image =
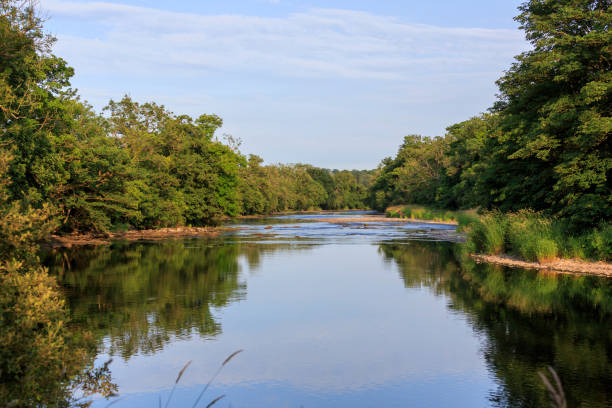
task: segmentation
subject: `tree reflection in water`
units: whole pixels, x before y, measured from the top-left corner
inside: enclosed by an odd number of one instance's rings
[[[569,406],[608,407],[612,396],[612,287],[610,280],[594,277],[581,277],[515,269],[475,263],[456,251],[457,247],[444,243],[415,242],[407,244],[381,244],[379,250],[387,260],[397,262],[402,279],[407,287],[430,287],[435,294],[449,296],[449,307],[466,314],[475,331],[481,335],[486,362],[499,383],[498,389],[492,391],[490,399],[494,406],[507,407],[541,407],[550,405],[548,395],[537,373],[546,370],[547,365],[554,367],[562,379]]]
[[[609,280],[593,277],[578,277],[476,264],[461,254],[454,244],[429,242],[381,243],[378,249],[385,261],[396,264],[406,287],[429,288],[434,294],[449,298],[449,308],[465,315],[482,342],[484,358],[498,385],[490,394],[491,405],[502,407],[540,407],[549,405],[549,397],[537,374],[549,365],[555,368],[561,377],[570,406],[607,407],[612,387],[612,286]],[[92,332],[98,351],[104,351],[127,360],[136,353],[155,353],[175,339],[216,336],[222,330],[221,323],[214,318],[212,310],[246,298],[246,285],[240,276],[241,264],[248,263],[251,271],[256,270],[261,259],[266,253],[313,247],[309,244],[238,242],[227,240],[177,240],[152,243],[119,243],[109,246],[56,251],[47,255],[46,263],[53,266],[52,271],[59,277],[70,307],[71,327],[84,328]],[[93,368],[92,363],[97,351],[93,350],[83,372]]]
[[[214,319],[211,308],[218,308],[243,299],[246,294],[246,284],[239,279],[240,263],[241,258],[254,269],[264,253],[297,248],[295,244],[270,244],[262,245],[216,240],[177,240],[152,243],[128,243],[60,251],[55,253],[48,263],[58,265],[52,271],[60,276],[69,299],[72,318],[75,323],[93,330],[101,345],[103,340],[110,355],[119,355],[126,360],[136,353],[154,353],[176,338],[188,338],[192,336],[213,337],[220,333],[222,325]]]

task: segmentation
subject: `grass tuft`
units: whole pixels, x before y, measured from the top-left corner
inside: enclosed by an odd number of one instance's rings
[[[496,255],[503,253],[505,248],[504,243],[505,221],[500,213],[491,213],[483,216],[476,222],[472,224],[469,233],[468,245],[473,252],[483,252]]]
[[[193,404],[193,408],[196,408],[207,390],[220,373],[225,365],[237,355],[244,351],[241,349],[230,354],[220,365],[215,373],[208,382],[203,389]],[[185,365],[179,372],[176,379],[167,401],[163,408],[168,407],[172,399],[175,390],[179,382],[186,370],[190,365],[193,361],[188,361]],[[206,406],[206,408],[210,408],[226,396],[223,394],[210,401]],[[158,407],[162,408],[162,398],[159,394],[158,403]],[[118,398],[106,406],[108,407],[112,405],[121,400],[122,399]]]

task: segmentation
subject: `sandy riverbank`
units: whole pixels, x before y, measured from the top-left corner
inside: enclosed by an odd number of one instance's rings
[[[303,214],[306,215],[321,214],[319,215],[332,214],[341,212],[344,213],[359,212],[370,211],[363,209],[351,209],[349,210],[314,210],[292,211],[274,212],[265,214],[245,215],[241,215],[234,217],[224,217],[220,218],[220,221],[226,221],[246,219],[263,219],[282,216]]]
[[[560,259],[547,263],[529,262],[513,257],[505,255],[494,255],[472,254],[471,257],[477,262],[483,262],[512,267],[517,267],[529,269],[548,270],[561,273],[584,274],[601,276],[612,277],[612,264],[600,261],[598,262],[592,262],[575,259]]]
[[[426,220],[422,220],[403,218],[392,218],[381,215],[363,215],[365,216],[353,217],[325,218],[313,218],[312,221],[333,223],[334,224],[366,223],[417,223],[434,224],[453,225],[457,225],[457,222],[451,221],[447,222]]]

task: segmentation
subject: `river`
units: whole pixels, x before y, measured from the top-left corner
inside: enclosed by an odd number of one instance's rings
[[[57,250],[44,258],[65,289],[73,323],[93,333],[97,343],[97,365],[112,359],[109,367],[120,397],[109,401],[94,397],[93,406],[144,407],[165,406],[179,372],[190,361],[174,391],[168,407],[191,407],[225,358],[236,350],[244,350],[226,363],[198,404],[203,407],[219,395],[226,395],[215,407],[536,407],[551,406],[538,374],[550,366],[559,373],[570,407],[612,407],[612,282],[602,278],[564,275],[475,264],[460,253],[459,244],[442,240],[453,236],[454,227],[431,224],[339,224],[317,221],[322,215],[304,214],[243,221],[223,237],[123,243],[85,248]],[[325,215],[325,217],[359,217],[357,213]]]

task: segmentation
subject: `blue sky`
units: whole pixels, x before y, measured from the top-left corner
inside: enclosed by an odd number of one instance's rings
[[[512,62],[514,56],[530,47],[513,19],[519,0],[467,1],[306,1],[288,0],[180,1],[140,0],[95,2],[75,0],[41,0],[41,5],[49,19],[45,27],[58,38],[54,51],[77,70],[73,82],[83,98],[99,110],[111,99],[120,99],[125,93],[140,101],[156,101],[174,112],[197,116],[202,113],[216,113],[224,119],[223,132],[243,140],[241,151],[261,155],[266,162],[307,163],[330,168],[375,168],[383,157],[394,155],[404,135],[416,133],[428,136],[442,135],[447,126],[485,111],[495,101],[495,81]]]

